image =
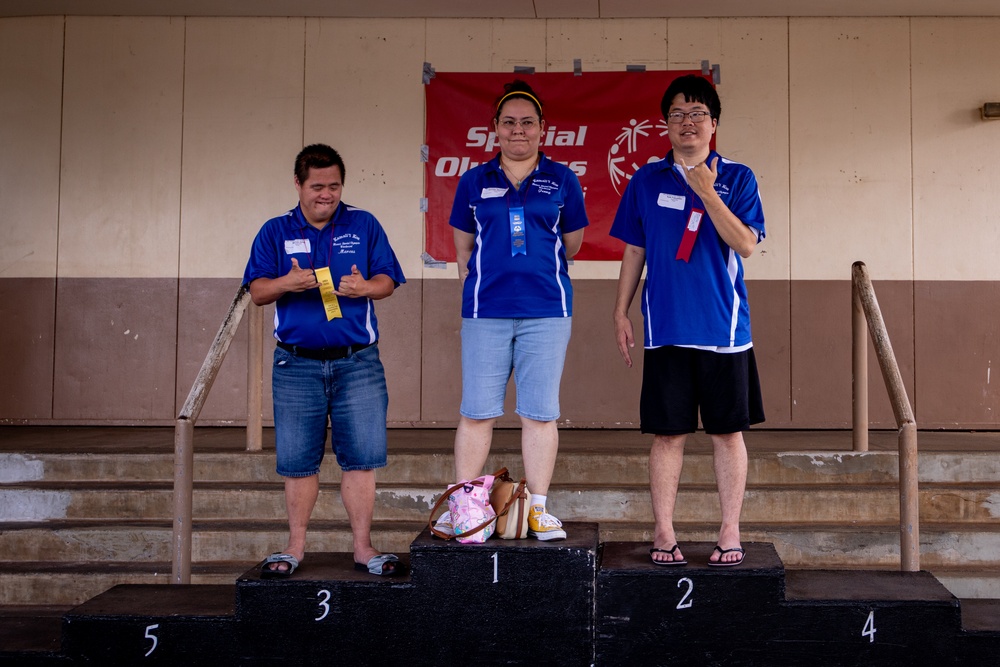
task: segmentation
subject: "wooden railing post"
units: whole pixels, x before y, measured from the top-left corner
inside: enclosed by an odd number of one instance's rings
[[[901,571],[915,572],[920,570],[919,532],[918,453],[916,424],[912,421],[903,425],[899,432],[899,468],[900,490],[900,525]]]
[[[853,450],[857,452],[865,452],[869,449],[868,432],[869,419],[868,408],[867,339],[866,334],[867,325],[862,304],[859,286],[852,279],[852,368]]]
[[[189,584],[191,576],[191,559],[193,483],[193,420],[178,417],[175,428],[175,434],[173,508],[173,532],[172,549],[173,553],[171,583],[176,584]]]
[[[247,380],[247,408],[246,447],[247,451],[262,451],[262,431],[263,427],[262,412],[263,350],[263,308],[250,304],[248,322],[248,357]]]
[[[898,428],[900,505],[900,545],[901,571],[920,571],[919,538],[919,506],[917,426],[872,284],[864,263],[859,261],[852,265],[852,278],[853,312],[860,305],[865,316]],[[866,356],[866,343],[862,336],[859,344],[856,322],[852,313],[855,384],[855,402],[859,400],[858,376],[862,372],[858,368],[858,348],[864,347]],[[856,434],[863,429],[866,451],[867,447],[867,380],[865,386],[865,405],[863,414],[855,403],[853,429]],[[863,425],[858,422],[862,413],[864,417]],[[859,451],[858,442],[855,438],[855,449]]]

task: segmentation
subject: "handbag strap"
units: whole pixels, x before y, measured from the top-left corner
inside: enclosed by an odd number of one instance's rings
[[[454,534],[450,535],[436,529],[433,524],[435,514],[439,508],[448,498],[453,492],[467,485],[483,486],[483,483],[478,478],[467,482],[461,482],[449,488],[437,501],[431,511],[428,526],[432,534],[440,538],[447,540],[453,539],[458,536]],[[473,530],[462,533],[462,537],[473,535],[483,530],[496,520],[496,515]],[[508,469],[504,467],[495,472],[493,476],[494,480],[508,475]],[[505,511],[510,507],[508,506]]]
[[[526,488],[526,479],[522,478],[511,495],[507,502],[501,511],[497,512],[497,517],[506,515],[514,504],[518,499],[524,497],[524,492]],[[513,480],[508,478],[502,481],[509,481],[513,483]]]

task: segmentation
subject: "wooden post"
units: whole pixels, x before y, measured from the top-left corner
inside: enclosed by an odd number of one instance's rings
[[[246,445],[247,451],[262,451],[262,397],[263,367],[263,308],[248,304],[248,358],[247,381],[247,410]]]
[[[175,427],[174,478],[173,505],[172,572],[171,583],[176,584],[189,584],[191,575],[192,509],[193,483],[193,421],[185,418],[178,418]]]
[[[869,447],[868,436],[869,417],[868,412],[868,390],[866,321],[862,304],[859,285],[856,280],[852,279],[852,385],[853,413],[852,417],[853,435],[853,450],[857,452],[867,452]]]
[[[912,421],[903,425],[899,432],[899,471],[900,493],[900,537],[901,571],[916,572],[920,570],[919,528],[918,459],[917,436],[916,424]]]

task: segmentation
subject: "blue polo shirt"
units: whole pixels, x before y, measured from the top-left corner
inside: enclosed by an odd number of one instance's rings
[[[645,318],[644,347],[649,348],[670,345],[708,347],[723,351],[734,348],[746,348],[752,344],[748,302],[741,258],[718,234],[708,214],[704,215],[688,262],[675,258],[693,206],[704,210],[704,205],[687,183],[670,152],[665,160],[643,166],[634,174],[621,200],[610,234],[614,237],[646,251],[646,278],[642,294],[642,312]],[[759,242],[765,237],[764,218],[756,177],[748,167],[721,157],[713,150],[706,161],[709,165],[718,156],[716,191],[727,206],[741,221],[756,230]]]
[[[291,260],[295,257],[300,268],[317,268],[329,266],[335,286],[341,276],[350,274],[352,265],[356,265],[365,279],[381,274],[389,276],[397,286],[405,282],[401,268],[384,231],[375,217],[368,212],[340,202],[330,222],[319,231],[306,221],[299,206],[265,223],[255,238],[242,282],[247,285],[257,278],[273,279],[286,275],[292,268]],[[274,338],[282,342],[312,349],[374,343],[378,338],[378,330],[373,301],[368,298],[337,297],[343,317],[328,321],[318,288],[299,292],[284,293],[276,302]]]
[[[521,318],[570,317],[572,313],[572,292],[562,235],[586,227],[588,223],[581,186],[577,177],[570,169],[542,155],[536,171],[516,190],[501,170],[499,154],[490,161],[468,171],[460,178],[450,218],[451,227],[475,235],[475,242],[468,266],[469,273],[463,286],[462,318]],[[510,210],[518,207],[524,210],[526,253],[513,255]]]

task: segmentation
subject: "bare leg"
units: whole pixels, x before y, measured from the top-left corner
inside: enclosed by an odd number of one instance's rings
[[[680,476],[683,465],[683,457],[686,434],[671,436],[655,436],[651,447],[649,469],[651,494],[655,526],[653,545],[658,548],[668,549],[674,546],[677,542],[673,524],[673,518]],[[679,549],[674,554],[654,553],[652,556],[654,560],[665,562],[684,559]]]
[[[462,416],[456,431],[455,442],[455,456],[456,482],[473,479],[481,475],[490,451],[493,429],[496,419],[475,420]]]
[[[284,552],[290,554],[300,561],[303,561],[308,522],[318,497],[319,489],[318,474],[305,477],[285,477],[285,500],[289,526],[289,540]],[[269,565],[271,570],[280,571],[287,570],[289,566],[285,563],[273,563]]]
[[[714,451],[714,466],[719,493],[722,516],[722,523],[717,544],[724,550],[741,546],[740,535],[740,520],[747,479],[747,453],[742,433],[738,432],[733,434],[711,435]],[[739,553],[731,553],[719,558],[717,553],[713,553],[712,561],[732,562],[739,559]]]
[[[534,494],[543,496],[547,495],[553,472],[558,449],[558,430],[556,421],[542,422],[521,417],[522,429],[522,452],[528,489]]]
[[[341,489],[341,496],[352,530],[354,558],[356,562],[365,564],[374,556],[380,553],[373,547],[371,539],[371,526],[373,517],[376,485],[374,470],[354,470],[342,472]]]

